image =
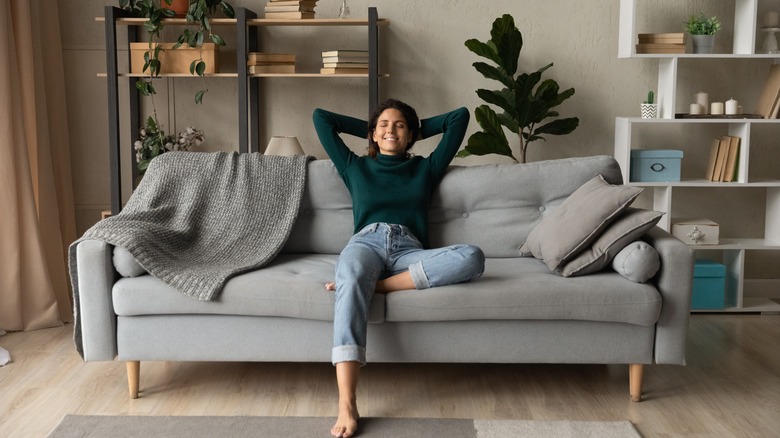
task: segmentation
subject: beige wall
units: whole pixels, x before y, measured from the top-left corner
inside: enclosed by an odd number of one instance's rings
[[[571,135],[530,145],[529,161],[613,153],[615,116],[638,116],[638,107],[648,90],[656,88],[657,62],[650,59],[617,59],[619,0],[543,1],[521,0],[380,1],[348,0],[354,17],[365,17],[367,6],[377,6],[381,18],[390,19],[391,25],[380,30],[380,70],[391,75],[381,83],[380,98],[397,97],[415,106],[422,117],[438,114],[462,105],[472,109],[482,103],[475,94],[476,88],[495,88],[497,83],[482,78],[470,65],[478,59],[463,44],[467,38],[487,39],[492,21],[505,12],[513,15],[525,39],[520,68],[531,72],[552,61],[555,65],[545,75],[557,80],[562,88],[575,87],[576,95],[559,108],[563,116],[579,116],[581,126]],[[107,4],[114,5],[119,1],[95,0],[70,1],[59,0],[66,73],[75,190],[80,232],[94,223],[109,205],[106,99],[106,80],[95,75],[105,71],[103,24],[94,20]],[[311,111],[318,106],[365,118],[367,110],[367,88],[364,81],[353,79],[267,79],[262,81],[262,144],[271,135],[296,135],[308,153],[325,159],[311,124]],[[170,132],[192,125],[205,130],[207,139],[199,151],[237,150],[237,87],[234,79],[211,79],[204,106],[189,105],[200,84],[194,80],[160,81],[156,106]],[[680,61],[677,108],[685,107],[696,91],[707,90],[713,100],[739,99],[750,111],[771,61]],[[738,206],[723,214],[720,191],[675,191],[675,207],[681,215],[701,216],[702,209],[721,219],[724,234],[758,237],[763,235],[763,190],[736,191],[732,189],[722,192]],[[364,28],[317,28],[262,28],[263,50],[298,52],[300,70],[317,70],[320,50],[336,48],[365,48],[367,36]],[[733,23],[734,0],[678,2],[677,0],[639,1],[638,32],[678,32],[685,17],[700,10],[722,18],[724,27],[715,50],[730,51]],[[649,147],[687,148],[683,177],[703,175],[709,138],[723,133],[716,128],[643,130],[643,144]],[[748,274],[753,277],[770,276],[780,257],[770,254],[750,255]],[[753,134],[754,149],[770,153],[776,146],[776,128]],[[780,179],[778,168],[771,160],[752,159],[755,174]],[[321,0],[317,12],[324,17],[336,17],[340,0]],[[265,0],[233,0],[232,4],[262,12]],[[508,162],[500,157],[457,159],[454,164]],[[223,27],[220,33],[228,42],[228,52],[236,45],[232,27]],[[418,154],[427,155],[435,143],[429,140],[416,146]],[[760,13],[771,7],[780,11],[778,1],[761,1]],[[226,65],[235,65],[234,52],[220,56]],[[362,140],[349,143],[358,152],[364,147]],[[651,206],[651,196],[646,194],[638,202]],[[469,134],[479,129],[472,117]],[[123,170],[128,175],[131,164],[128,159]]]

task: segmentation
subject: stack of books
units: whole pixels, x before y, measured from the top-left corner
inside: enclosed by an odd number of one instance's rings
[[[296,55],[289,53],[276,53],[250,52],[248,58],[247,63],[250,74],[261,74],[265,73],[286,74],[295,73],[295,67]]]
[[[315,7],[318,0],[269,0],[264,9],[266,19],[313,19],[315,16]]]
[[[323,67],[320,72],[322,74],[368,74],[368,58],[369,56],[368,51],[358,50],[332,50],[332,51],[322,51]]]
[[[685,33],[647,33],[638,35],[638,43],[636,46],[636,54],[683,54],[686,52]]]
[[[730,182],[738,180],[738,168],[740,141],[740,137],[730,136],[723,136],[712,141],[711,150],[707,165],[705,179],[715,182]]]

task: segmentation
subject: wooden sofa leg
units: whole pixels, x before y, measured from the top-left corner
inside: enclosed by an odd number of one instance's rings
[[[137,399],[139,391],[140,362],[141,361],[127,361],[126,363],[128,383],[129,389],[129,394],[132,399]]]
[[[632,402],[637,402],[641,401],[642,389],[642,385],[644,366],[643,364],[629,364],[629,378],[630,394]]]

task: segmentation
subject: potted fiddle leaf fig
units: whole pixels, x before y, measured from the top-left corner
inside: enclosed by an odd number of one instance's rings
[[[470,136],[465,147],[457,156],[497,154],[506,156],[518,163],[525,163],[527,150],[530,143],[537,140],[545,140],[545,135],[563,135],[571,133],[579,125],[578,117],[560,118],[555,108],[574,94],[574,87],[561,92],[557,82],[552,79],[541,80],[543,72],[552,67],[551,63],[532,73],[518,73],[519,57],[523,43],[522,36],[511,15],[505,14],[494,21],[490,37],[485,43],[471,38],[464,43],[469,50],[491,62],[476,62],[471,65],[486,78],[497,81],[504,87],[498,90],[477,89],[476,94],[487,103],[475,108],[475,117],[482,130]],[[519,157],[514,156],[504,128],[517,135],[520,147]],[[501,110],[500,114],[487,104],[493,105]]]

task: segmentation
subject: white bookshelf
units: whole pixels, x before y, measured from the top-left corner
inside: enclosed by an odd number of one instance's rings
[[[752,119],[675,119],[679,59],[766,59],[778,62],[780,54],[756,54],[756,41],[758,0],[735,0],[733,53],[721,54],[673,54],[665,55],[636,53],[637,31],[636,26],[637,0],[620,0],[620,12],[618,58],[649,58],[657,60],[658,68],[657,102],[659,109],[658,119],[644,119],[636,117],[616,117],[614,155],[620,165],[626,184],[641,186],[652,190],[654,210],[666,212],[658,226],[671,231],[673,196],[677,190],[689,188],[760,188],[766,190],[766,205],[764,213],[764,238],[743,238],[736,236],[721,236],[719,244],[693,246],[695,251],[718,250],[723,252],[723,260],[726,267],[726,297],[727,307],[723,312],[756,312],[773,313],[780,312],[780,304],[767,298],[752,295],[746,288],[745,269],[746,251],[780,251],[780,180],[752,179],[750,175],[751,143],[751,131],[758,126],[775,126],[780,128],[780,120]],[[722,127],[729,135],[741,137],[737,180],[731,183],[711,182],[704,179],[690,179],[665,183],[631,182],[630,167],[630,155],[632,147],[638,149],[639,145],[633,143],[638,135],[634,132],[637,127],[661,130],[672,125],[677,126],[709,125]],[[780,280],[770,280],[775,287],[780,288]]]

